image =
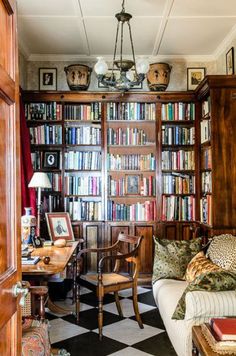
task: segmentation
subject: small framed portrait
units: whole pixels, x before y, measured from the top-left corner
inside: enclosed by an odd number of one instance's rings
[[[57,68],[39,68],[39,90],[57,90]]]
[[[116,80],[120,78],[120,70],[118,69],[114,69],[113,72],[113,74]],[[142,89],[143,87],[143,82],[140,82],[142,83],[136,85],[131,88],[133,89]],[[111,79],[112,73],[112,69],[109,69],[106,75],[105,75],[107,79]],[[109,88],[108,84],[107,86],[99,82],[98,83],[98,88]],[[131,74],[134,78],[135,71],[133,70],[131,70]]]
[[[204,67],[202,68],[187,68],[187,90],[195,90],[197,86],[198,86],[205,76],[205,69]]]
[[[226,54],[226,74],[229,75],[233,75],[234,73],[234,49],[232,46],[229,51]]]
[[[51,168],[58,169],[60,165],[60,151],[47,151],[43,152],[43,161],[42,168]]]
[[[64,239],[68,241],[74,241],[74,235],[72,227],[70,218],[69,213],[65,212],[56,212],[54,213],[45,213],[47,224],[49,235],[52,241],[55,241],[59,239]]]
[[[140,176],[138,175],[126,175],[125,178],[125,191],[126,195],[139,195],[140,193]]]

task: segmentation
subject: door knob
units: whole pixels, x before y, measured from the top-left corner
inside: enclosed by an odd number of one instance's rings
[[[24,307],[25,303],[25,299],[29,291],[29,289],[25,287],[23,287],[21,282],[20,281],[16,283],[12,288],[12,295],[15,297],[19,297],[17,296],[21,295],[20,301],[19,303],[21,307]]]

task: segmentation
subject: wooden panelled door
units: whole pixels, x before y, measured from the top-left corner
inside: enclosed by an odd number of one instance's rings
[[[17,298],[13,296],[12,289],[15,284],[21,280],[20,261],[20,231],[19,227],[20,217],[20,189],[19,134],[19,91],[18,68],[18,59],[16,29],[16,7],[15,0],[0,0],[0,210],[0,318],[0,355],[5,356],[20,355],[21,339],[20,335],[21,329],[19,306]]]

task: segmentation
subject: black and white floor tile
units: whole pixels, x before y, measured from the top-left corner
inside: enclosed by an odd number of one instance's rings
[[[119,317],[114,300],[114,296],[111,294],[106,296],[104,300],[104,317],[103,338],[100,342],[98,336],[97,313],[97,300],[93,293],[85,289],[81,290],[81,304],[80,321],[77,326],[75,316],[73,315],[74,309],[70,298],[55,303],[68,309],[68,313],[63,315],[57,315],[48,311],[47,317],[50,321],[50,335],[52,347],[65,349],[73,356],[105,356],[109,355],[118,356],[142,356],[146,355],[167,356],[177,356],[169,340],[152,295],[152,290],[147,288],[138,287],[138,297],[139,309],[144,326],[144,329],[140,329],[135,319],[132,302],[132,291],[129,289],[119,292],[124,318]]]

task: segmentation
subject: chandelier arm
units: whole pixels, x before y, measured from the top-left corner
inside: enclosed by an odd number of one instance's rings
[[[112,75],[113,77],[114,66],[116,55],[117,49],[118,37],[119,31],[120,21],[118,21],[117,26],[116,36],[115,43],[114,53],[113,57],[112,68]]]
[[[134,48],[132,36],[131,27],[129,20],[127,23],[129,28],[130,39],[132,52],[133,59],[134,65],[135,76],[137,77],[136,63],[135,59]]]
[[[124,22],[122,22],[121,25],[121,41],[120,56],[120,62],[122,65],[123,59],[122,53],[123,51],[123,32]],[[121,64],[120,73],[121,71],[122,66]]]

